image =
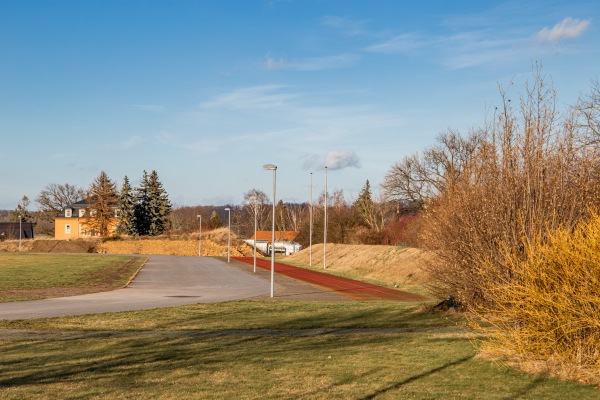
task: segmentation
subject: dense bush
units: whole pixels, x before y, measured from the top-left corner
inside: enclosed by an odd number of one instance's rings
[[[600,216],[594,215],[589,221],[580,223],[575,229],[558,229],[548,233],[545,239],[539,237],[525,241],[523,255],[518,255],[508,249],[504,250],[505,259],[502,265],[504,278],[484,288],[492,301],[474,306],[472,310],[485,324],[477,324],[486,334],[485,348],[489,351],[511,358],[516,356],[523,360],[543,361],[545,366],[565,374],[585,379],[585,375],[599,383],[600,365]],[[487,268],[496,268],[489,264]]]

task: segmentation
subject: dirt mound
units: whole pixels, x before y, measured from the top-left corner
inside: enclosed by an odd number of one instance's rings
[[[126,239],[124,240],[111,240],[100,244],[98,248],[99,252],[115,254],[156,254],[167,255],[198,256],[199,244],[197,240],[161,239]],[[201,250],[203,256],[227,256],[227,244],[219,244],[209,239],[202,237]],[[252,255],[252,248],[245,244],[231,245],[230,252],[231,256],[245,256]]]
[[[33,240],[23,240],[21,243],[21,252],[49,253],[92,253],[96,252],[96,248],[98,241],[86,240],[81,239],[77,240],[56,240],[37,239]],[[0,251],[5,252],[19,252],[19,241],[0,241]]]
[[[0,242],[0,252],[19,252],[19,240],[5,240]],[[21,251],[25,252],[30,251],[32,246],[33,240],[21,240]]]
[[[137,237],[115,239],[108,240],[98,246],[98,252],[117,254],[151,254],[193,256],[198,256],[199,247],[198,234],[180,236],[148,237],[141,238]],[[228,232],[228,228],[222,228],[202,233],[201,250],[203,256],[227,256]],[[230,255],[236,257],[253,255],[253,249],[242,241],[233,233],[231,233],[231,238]]]
[[[348,273],[381,282],[385,282],[390,286],[397,284],[410,285],[426,283],[429,279],[422,267],[434,261],[433,255],[420,249],[393,246],[327,244],[327,269],[342,273]],[[312,264],[314,268],[323,266],[323,243],[312,246]],[[300,263],[304,265],[309,265],[310,250],[306,248],[301,251],[288,257],[287,260]]]
[[[40,253],[95,253],[97,248],[98,241],[86,240],[79,239],[81,240],[34,240],[30,251]]]

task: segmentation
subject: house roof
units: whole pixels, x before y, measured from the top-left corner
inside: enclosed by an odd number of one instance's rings
[[[275,242],[290,241],[294,241],[299,234],[299,231],[275,231]],[[256,239],[253,234],[250,240],[263,241],[271,241],[272,237],[272,231],[256,231]]]

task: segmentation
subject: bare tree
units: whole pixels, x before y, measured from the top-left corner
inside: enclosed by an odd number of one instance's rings
[[[415,154],[407,156],[400,162],[395,163],[387,173],[381,186],[382,186],[386,198],[410,203],[420,207],[443,193],[447,188],[460,180],[463,172],[476,154],[481,142],[480,134],[475,132],[464,138],[456,131],[449,131],[438,136],[436,145],[425,150],[422,155]]]
[[[58,214],[61,210],[67,206],[85,198],[86,194],[84,189],[80,188],[75,185],[71,185],[67,183],[61,184],[51,183],[44,188],[39,194],[36,200],[42,212],[50,214],[51,218]]]
[[[242,205],[248,217],[252,221],[251,223],[253,226],[255,215],[257,222],[257,230],[265,230],[267,221],[269,217],[269,213],[268,213],[270,201],[269,197],[263,191],[253,188],[244,194],[244,197]]]

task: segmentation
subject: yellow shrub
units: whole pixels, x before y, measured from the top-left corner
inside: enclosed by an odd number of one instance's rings
[[[487,289],[492,302],[472,307],[473,311],[484,323],[477,326],[484,329],[487,338],[483,347],[487,351],[524,361],[542,361],[548,369],[565,376],[582,378],[585,374],[597,382],[600,371],[600,217],[595,215],[588,221],[580,224],[573,230],[560,229],[549,233],[545,240],[526,241],[524,258],[507,251],[505,255],[504,272],[497,283]]]

